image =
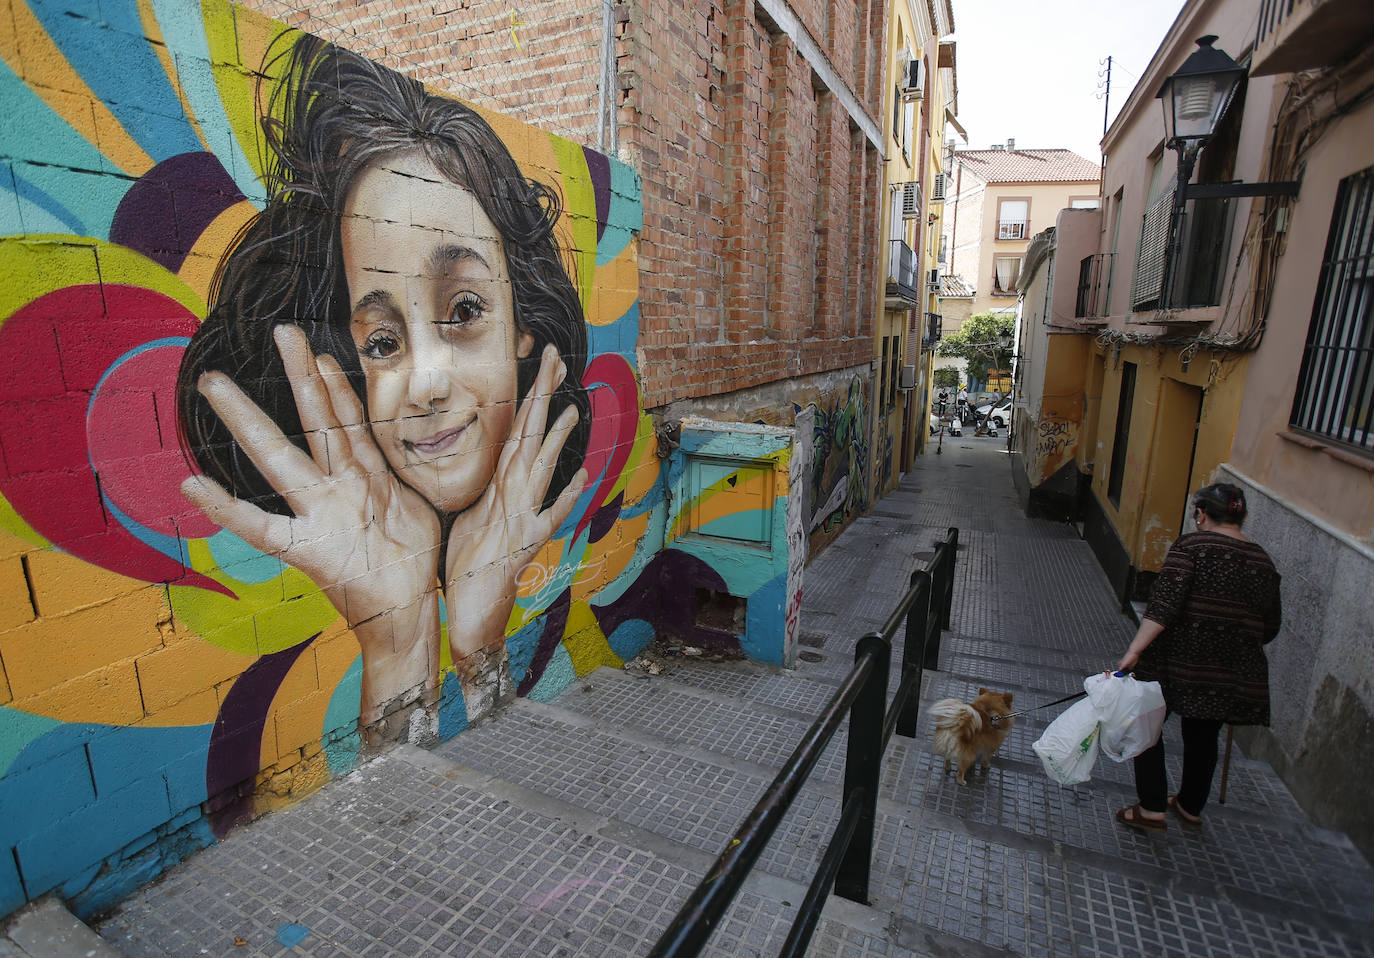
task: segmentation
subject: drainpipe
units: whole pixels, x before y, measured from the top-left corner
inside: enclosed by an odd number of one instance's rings
[[[616,86],[615,23],[614,0],[602,0],[603,32],[601,54],[601,74],[598,86],[597,139],[598,151],[613,156],[618,150],[618,125],[616,121],[616,105],[618,93]]]

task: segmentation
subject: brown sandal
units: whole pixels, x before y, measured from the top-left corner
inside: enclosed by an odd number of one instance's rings
[[[1193,829],[1200,829],[1203,824],[1203,819],[1199,816],[1193,815],[1182,808],[1178,803],[1176,795],[1168,797],[1168,807],[1184,826]]]
[[[1163,819],[1153,819],[1145,817],[1139,804],[1117,810],[1116,817],[1117,821],[1130,828],[1144,832],[1161,832],[1167,830],[1167,821]]]

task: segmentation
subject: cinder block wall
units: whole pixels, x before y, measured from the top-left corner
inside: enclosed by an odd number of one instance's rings
[[[668,504],[665,493],[686,452],[663,458],[644,403],[640,323],[641,179],[628,165],[495,111],[462,112],[473,162],[508,154],[519,173],[489,190],[412,146],[381,149],[333,194],[330,177],[284,192],[262,130],[318,129],[272,96],[308,76],[325,84],[302,103],[368,121],[313,155],[329,158],[370,143],[392,106],[367,98],[400,82],[325,47],[300,57],[312,40],[245,8],[217,2],[157,13],[119,2],[16,7],[4,27],[7,121],[0,131],[0,678],[0,913],[53,890],[89,915],[240,823],[307,794],[390,739],[436,740],[517,694],[547,698],[596,666],[621,664],[656,633],[702,638],[698,599],[703,589],[739,600],[743,629],[709,627],[712,639],[777,662],[790,645],[800,570],[793,529],[769,538],[767,568],[736,569],[712,542],[712,524],[803,523],[798,480],[812,468],[789,430],[715,437],[710,478]],[[529,422],[562,372],[536,344],[532,284],[560,303],[560,330],[586,347],[556,346],[566,382],[586,391],[579,432],[562,447],[585,473],[547,479],[561,503],[499,476],[526,475],[545,432]],[[558,203],[550,255],[537,261],[495,217],[518,184],[548,187],[510,208]],[[441,17],[362,10],[408,36],[387,43],[398,64],[443,63]],[[475,484],[449,469],[458,436],[481,436],[463,460],[489,463]],[[377,608],[368,587],[388,575],[418,586]],[[534,531],[484,552],[472,546],[513,525]],[[403,430],[443,410],[459,420],[419,434]],[[191,429],[203,401],[220,433]],[[224,494],[192,477],[217,476]],[[526,463],[502,473],[503,454]],[[497,350],[478,364],[479,343]]]

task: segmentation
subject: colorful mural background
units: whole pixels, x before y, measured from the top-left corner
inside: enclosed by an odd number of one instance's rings
[[[104,907],[238,822],[300,796],[355,765],[371,738],[433,739],[461,732],[471,713],[444,641],[433,684],[396,697],[377,721],[358,723],[365,682],[358,638],[319,583],[272,552],[258,550],[185,499],[182,485],[197,472],[178,439],[177,378],[188,345],[211,309],[215,269],[268,199],[261,121],[280,78],[268,53],[299,40],[282,25],[225,3],[113,0],[94,6],[56,0],[15,0],[12,25],[0,26],[0,98],[7,121],[0,133],[0,752],[0,893],[0,913],[54,889],[86,914]],[[492,113],[479,111],[526,175],[562,197],[556,238],[585,320],[588,423],[581,490],[542,546],[519,559],[502,655],[517,694],[547,699],[599,665],[619,665],[659,633],[702,636],[698,604],[703,593],[735,596],[747,611],[740,631],[709,629],[712,638],[779,664],[790,657],[805,549],[800,501],[787,495],[811,467],[784,429],[763,434],[699,427],[667,461],[658,459],[652,422],[640,407],[636,367],[639,182],[632,170],[607,157]]]
[[[869,382],[858,375],[852,375],[846,393],[831,396],[827,401],[807,404],[814,415],[811,444],[813,449],[809,490],[810,508],[808,523],[811,553],[815,553],[837,537],[849,520],[867,510],[870,485],[868,475],[870,456],[868,425],[870,413]]]

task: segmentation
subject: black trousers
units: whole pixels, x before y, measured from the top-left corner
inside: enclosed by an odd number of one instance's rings
[[[1217,744],[1223,721],[1181,718],[1183,746],[1183,763],[1182,780],[1178,792],[1178,802],[1184,811],[1199,816],[1207,802],[1217,761]],[[1162,733],[1158,742],[1133,760],[1138,802],[1146,811],[1163,812],[1167,810],[1168,785]]]

